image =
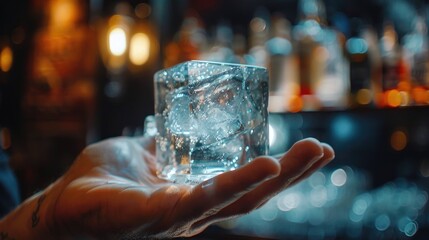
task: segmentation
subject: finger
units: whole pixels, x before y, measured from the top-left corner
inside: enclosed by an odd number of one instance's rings
[[[301,181],[312,175],[315,172],[321,168],[325,166],[334,159],[335,156],[334,151],[331,146],[325,143],[321,143],[323,148],[324,148],[324,155],[321,159],[317,161],[307,170],[303,173],[299,177],[292,181],[287,185],[287,189],[288,188],[297,184]],[[269,199],[266,200],[261,202],[257,208],[258,208],[265,204]]]
[[[298,182],[303,179],[305,174],[307,176],[326,164],[333,159],[334,155],[332,148],[329,145],[320,143],[309,138],[310,142],[299,142],[292,147],[290,151],[286,153],[284,157],[281,159],[282,163],[282,171],[285,167],[287,170],[283,172],[277,177],[266,182],[253,191],[247,194],[235,204],[239,207],[242,201],[242,209],[238,208],[241,213],[245,213],[248,212],[254,208],[254,206],[258,206],[263,202],[269,199],[274,195],[283,190],[287,187]],[[315,147],[311,142],[320,146],[323,154],[319,155],[316,145]],[[288,163],[299,160],[297,161],[301,163],[301,166],[294,166]],[[303,150],[308,147],[307,155],[306,156],[299,150]],[[232,205],[230,211],[236,209]],[[251,204],[255,202],[259,202],[259,204]],[[303,154],[300,159],[299,154]],[[293,169],[297,170],[295,173]],[[245,204],[249,205],[247,208]],[[316,147],[316,149],[312,148]]]
[[[193,226],[196,228],[218,221],[247,213],[261,205],[271,198],[273,196],[291,184],[301,180],[300,176],[307,173],[309,171],[313,172],[323,165],[327,163],[332,159],[334,154],[332,148],[325,144],[320,144],[316,139],[307,139],[296,143],[281,159],[282,169],[281,175],[265,182],[252,191],[248,193],[238,200],[220,211],[219,213],[197,223]]]
[[[280,172],[280,165],[278,161],[269,157],[261,157],[251,162],[236,170],[224,173],[217,176],[198,185],[194,188],[188,194],[183,197],[177,207],[179,211],[178,219],[184,219],[188,221],[194,221],[215,214],[221,209],[235,201],[248,192],[254,189],[263,182],[278,175]]]
[[[289,187],[296,184],[305,179],[311,175],[316,171],[325,166],[334,159],[335,155],[333,148],[329,145],[325,143],[322,143],[324,154],[323,158],[315,163],[306,171],[300,176],[293,181],[288,187]]]
[[[318,153],[318,151],[322,152],[321,149],[323,143],[320,143],[320,141],[314,138],[307,138],[296,142],[287,152],[277,154],[273,156],[271,156],[279,160],[283,158],[287,154],[292,154],[290,153],[293,148],[299,148],[296,154],[297,155],[301,155],[301,150],[309,152],[309,154],[324,154],[322,153]],[[316,145],[315,148],[311,149],[313,147],[309,146],[312,145],[314,144]],[[301,145],[305,145],[306,146],[301,146]]]

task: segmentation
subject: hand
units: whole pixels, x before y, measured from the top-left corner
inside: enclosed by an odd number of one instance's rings
[[[331,147],[314,139],[306,139],[298,142],[279,159],[266,156],[259,157],[239,169],[221,174],[196,186],[182,185],[172,183],[157,177],[154,144],[151,139],[116,138],[104,141],[90,146],[84,150],[66,174],[51,186],[46,194],[47,200],[45,224],[56,239],[66,236],[91,236],[103,239],[110,238],[135,238],[139,237],[166,238],[196,235],[205,229],[209,224],[245,214],[259,207],[279,192],[303,179],[333,159],[334,153]]]

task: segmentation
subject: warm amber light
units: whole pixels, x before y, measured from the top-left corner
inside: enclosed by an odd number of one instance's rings
[[[398,90],[403,91],[409,91],[411,89],[411,85],[409,81],[400,81],[398,84]]]
[[[298,112],[302,110],[303,108],[303,99],[299,96],[291,96],[289,104],[289,111],[292,112]]]
[[[131,39],[130,46],[130,50],[129,54],[130,60],[133,64],[138,65],[142,65],[148,61],[150,53],[150,40],[148,36],[146,34],[142,33],[135,33]]]
[[[428,102],[429,98],[428,93],[424,88],[420,87],[415,87],[412,91],[412,96],[414,101],[419,104],[423,104]]]
[[[407,145],[407,135],[402,131],[398,130],[394,132],[393,132],[390,139],[391,146],[394,150],[399,151],[403,150]]]
[[[401,105],[401,93],[397,90],[390,90],[386,93],[387,95],[387,102],[388,106],[393,107],[397,107]]]
[[[371,97],[372,95],[370,90],[368,89],[361,89],[357,92],[356,96],[356,100],[358,104],[362,105],[366,105],[370,103],[371,101]]]
[[[410,103],[410,94],[406,91],[400,91],[399,94],[400,92],[401,100],[401,104],[399,105],[404,106],[408,106]]]
[[[13,61],[13,53],[11,48],[10,47],[6,47],[1,51],[0,56],[0,67],[3,72],[8,72],[10,69],[12,65]]]
[[[115,56],[120,56],[124,54],[126,50],[127,46],[127,39],[126,32],[120,27],[114,27],[110,32],[108,36],[108,43],[110,52]]]
[[[68,0],[58,0],[56,1],[52,1],[50,11],[50,16],[51,26],[56,28],[59,29],[68,27],[72,26],[78,17],[79,11],[78,12],[78,7],[76,1]]]

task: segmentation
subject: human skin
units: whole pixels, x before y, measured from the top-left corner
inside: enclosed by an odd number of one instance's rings
[[[334,158],[334,151],[330,146],[312,138],[305,139],[296,143],[284,154],[278,157],[262,156],[255,159],[241,168],[221,174],[196,186],[173,183],[157,177],[154,141],[150,138],[129,138],[121,137],[103,141],[89,146],[80,154],[67,172],[43,191],[29,198],[16,209],[0,221],[0,239],[131,239],[188,237],[196,235],[213,223],[246,214],[261,206],[278,193],[307,177],[320,168],[324,166]]]

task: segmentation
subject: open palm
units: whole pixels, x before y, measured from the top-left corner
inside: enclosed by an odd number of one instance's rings
[[[54,186],[58,194],[52,209],[52,221],[47,223],[60,236],[90,236],[104,239],[113,238],[167,238],[183,236],[191,236],[199,233],[212,223],[245,214],[262,205],[277,193],[306,177],[333,159],[334,154],[331,147],[314,139],[306,139],[296,143],[287,153],[278,158],[263,156],[256,158],[248,164],[236,170],[221,174],[196,186],[175,184],[157,177],[153,140],[149,138],[128,138],[122,137],[104,141],[90,146],[83,151],[69,170]]]

